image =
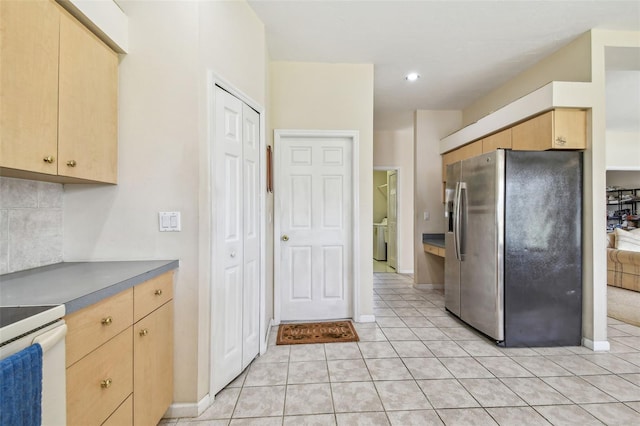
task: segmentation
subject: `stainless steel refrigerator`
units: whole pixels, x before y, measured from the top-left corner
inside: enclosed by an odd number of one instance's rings
[[[505,346],[556,346],[581,344],[582,310],[582,153],[574,151],[524,151],[499,150],[452,164],[447,167],[446,210],[448,229],[445,235],[446,252],[445,263],[445,305],[448,310],[473,327]]]

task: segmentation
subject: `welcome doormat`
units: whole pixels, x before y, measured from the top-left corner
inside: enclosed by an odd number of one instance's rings
[[[295,323],[283,324],[279,325],[276,344],[279,345],[304,344],[344,342],[350,342],[359,341],[359,338],[355,330],[351,321],[338,321],[334,322]]]

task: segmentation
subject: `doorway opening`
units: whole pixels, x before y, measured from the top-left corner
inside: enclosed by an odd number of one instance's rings
[[[373,177],[373,273],[396,273],[398,268],[398,241],[397,224],[398,220],[397,209],[397,192],[398,170],[394,168],[374,168]]]

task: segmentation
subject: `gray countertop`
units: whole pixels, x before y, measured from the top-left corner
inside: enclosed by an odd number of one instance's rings
[[[432,234],[427,233],[423,234],[423,244],[428,244],[442,248],[445,248],[445,240],[444,233],[440,234]]]
[[[61,304],[65,305],[66,314],[69,314],[171,270],[178,268],[179,260],[154,260],[150,261],[118,261],[96,262],[65,262],[13,273],[0,276],[0,306],[23,305],[40,305]]]

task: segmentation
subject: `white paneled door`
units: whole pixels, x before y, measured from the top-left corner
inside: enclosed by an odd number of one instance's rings
[[[277,143],[277,179],[275,189],[279,204],[276,231],[280,233],[275,238],[279,255],[277,271],[277,278],[280,290],[280,321],[337,319],[352,317],[353,285],[353,215],[352,164],[353,146],[350,137],[313,137],[294,137],[280,138]]]
[[[215,155],[214,204],[215,229],[214,240],[216,259],[214,259],[213,310],[213,389],[217,392],[239,375],[259,352],[260,242],[259,175],[259,114],[229,93],[216,86],[215,101]]]

